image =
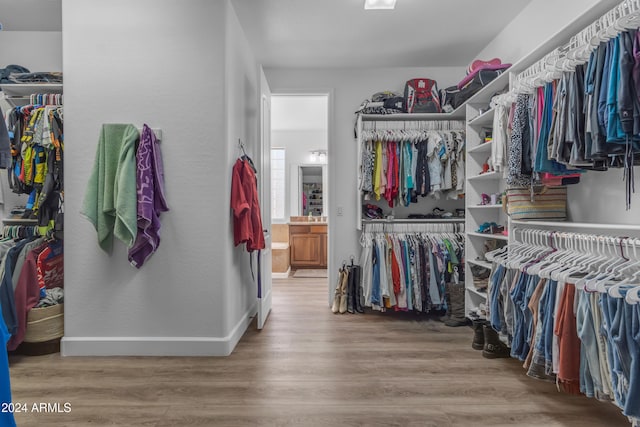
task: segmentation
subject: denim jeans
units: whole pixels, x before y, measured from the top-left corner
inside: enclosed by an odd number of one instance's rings
[[[511,345],[511,357],[520,359],[521,354],[525,346],[524,339],[524,315],[522,309],[524,304],[526,289],[530,276],[525,273],[521,273],[515,285],[510,292],[510,297],[515,307],[514,314],[514,324],[513,339]]]
[[[576,315],[577,327],[578,335],[581,341],[580,377],[581,391],[588,397],[595,397],[602,398],[603,394],[599,357],[592,313],[590,305],[591,298],[589,294],[583,290],[576,290],[576,296],[578,300],[578,307]]]
[[[624,413],[625,415],[636,418],[640,418],[640,305],[630,306],[631,318],[631,327],[629,328],[633,339],[629,340],[629,347],[632,357],[630,376],[630,381]]]
[[[489,293],[490,292],[489,310],[490,310],[490,321],[492,328],[500,332],[505,324],[501,292],[502,281],[503,281],[505,274],[505,267],[499,264],[491,276]]]
[[[544,334],[544,349],[546,374],[550,376],[554,376],[553,369],[553,346],[554,328],[556,303],[557,281],[549,280],[547,287],[548,293],[547,291],[546,306],[544,312],[543,322]]]

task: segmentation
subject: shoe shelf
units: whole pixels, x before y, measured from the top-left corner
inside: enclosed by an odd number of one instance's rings
[[[467,232],[468,237],[469,236],[476,237],[488,239],[494,239],[508,241],[508,236],[507,236],[500,234],[481,233],[477,232]]]
[[[469,154],[488,153],[491,151],[492,141],[487,141],[489,142],[483,142],[471,148],[466,152]]]
[[[482,97],[467,103],[466,108],[466,167],[465,206],[466,210],[465,273],[465,315],[469,316],[473,312],[477,312],[487,299],[487,293],[479,291],[475,286],[471,266],[479,266],[492,269],[491,262],[483,261],[485,252],[493,245],[489,241],[508,241],[508,236],[501,234],[480,233],[476,231],[485,223],[494,223],[507,227],[507,217],[502,208],[502,204],[482,205],[480,203],[486,195],[495,195],[499,198],[505,188],[505,184],[502,172],[492,171],[484,172],[487,168],[493,145],[493,140],[485,141],[485,137],[492,132],[495,110],[489,107],[491,97],[508,86],[508,78],[491,83],[491,92],[486,92]]]
[[[475,259],[467,259],[466,262],[470,264],[475,265],[489,269],[493,268],[492,267],[492,265],[490,262],[486,261],[479,260]]]
[[[492,171],[493,172],[488,172],[481,174],[475,175],[468,178],[468,181],[472,181],[497,180],[502,178],[502,174],[500,172]]]
[[[487,293],[485,292],[480,291],[475,288],[471,287],[472,288],[467,288],[467,291],[472,294],[474,294],[482,298],[486,299],[487,297]]]
[[[493,124],[494,115],[495,111],[494,109],[489,109],[489,110],[482,112],[478,115],[470,120],[467,125],[475,127],[491,127]]]

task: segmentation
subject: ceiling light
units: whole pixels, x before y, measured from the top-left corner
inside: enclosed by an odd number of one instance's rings
[[[364,8],[365,10],[380,9],[393,9],[395,8],[396,0],[365,0]]]

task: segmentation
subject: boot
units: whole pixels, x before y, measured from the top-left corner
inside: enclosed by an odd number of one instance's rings
[[[453,327],[464,326],[468,325],[469,321],[465,316],[465,289],[463,284],[459,284],[447,283],[446,286],[447,287],[450,301],[449,310],[449,317],[444,321],[445,325]]]
[[[473,320],[472,323],[474,334],[472,345],[472,348],[476,350],[483,350],[485,341],[484,336],[484,326],[487,322],[483,320]]]
[[[510,357],[510,348],[501,341],[498,334],[492,327],[490,324],[486,324],[483,326],[484,334],[484,347],[482,353],[483,357],[492,359],[495,358],[506,358]]]
[[[340,302],[341,288],[343,277],[344,271],[342,268],[338,270],[340,271],[339,272],[337,284],[335,291],[333,303],[331,310],[334,313],[338,313],[339,309]]]
[[[361,281],[361,267],[357,265],[352,266],[352,270],[354,277],[354,285],[355,289],[354,293],[355,305],[355,310],[359,313],[364,313],[364,306],[363,308],[364,300],[363,291]]]
[[[355,280],[354,270],[353,266],[348,268],[349,272],[348,276],[347,293],[347,312],[354,313],[355,309],[355,283],[354,278]]]
[[[342,277],[340,293],[339,306],[339,313],[344,314],[347,310],[347,291],[349,276],[349,272],[347,268],[344,268]]]

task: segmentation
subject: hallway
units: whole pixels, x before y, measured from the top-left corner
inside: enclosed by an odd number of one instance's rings
[[[393,314],[333,315],[327,306],[326,279],[274,280],[273,310],[263,331],[256,331],[252,325],[229,358],[172,358],[138,357],[105,358],[45,356],[10,358],[14,402],[70,402],[70,413],[17,413],[18,427],[107,426],[393,426],[626,426],[630,425],[614,405],[558,393],[554,385],[527,378],[517,360],[487,360],[470,347],[472,335],[471,328],[449,328],[436,321],[416,321],[414,315],[400,316]]]

